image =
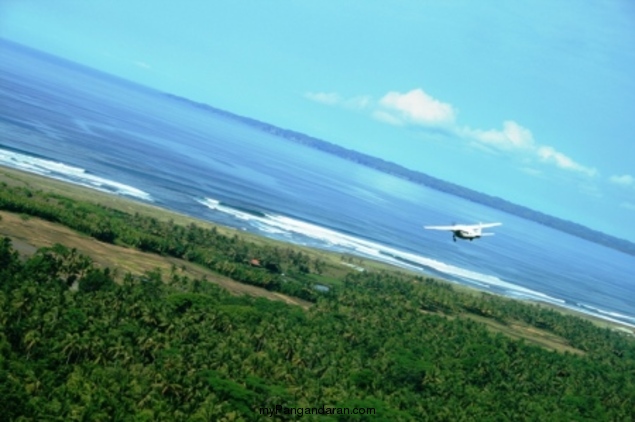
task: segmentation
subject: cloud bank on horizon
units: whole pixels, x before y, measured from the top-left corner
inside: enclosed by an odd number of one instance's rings
[[[522,160],[524,166],[542,163],[591,179],[597,178],[601,174],[595,167],[584,165],[552,146],[540,144],[535,140],[531,131],[512,120],[504,121],[501,129],[480,129],[462,125],[457,122],[458,110],[451,104],[444,102],[433,97],[419,87],[408,92],[402,93],[395,91],[388,92],[378,100],[374,100],[369,96],[361,96],[348,99],[337,93],[309,92],[305,94],[306,99],[330,106],[341,106],[366,112],[373,118],[381,122],[396,126],[417,127],[426,130],[443,130],[454,137],[474,147],[513,156]],[[635,186],[635,180],[630,174],[609,177],[611,183],[621,186]],[[541,174],[539,170],[529,168],[527,173],[536,175]]]

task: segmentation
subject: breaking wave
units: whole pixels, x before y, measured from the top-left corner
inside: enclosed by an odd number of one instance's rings
[[[275,238],[299,244],[317,247],[333,251],[349,253],[392,264],[400,267],[440,276],[454,282],[471,285],[478,288],[492,290],[513,298],[544,302],[573,309],[628,325],[635,324],[635,320],[631,317],[582,306],[572,306],[564,300],[502,280],[498,277],[459,267],[442,261],[400,250],[346,234],[321,226],[285,216],[260,212],[249,212],[241,208],[234,207],[212,198],[203,198],[196,201],[214,212],[220,213],[240,221],[244,228]]]
[[[97,190],[108,193],[125,196],[152,202],[153,198],[146,192],[131,186],[87,173],[84,169],[58,162],[16,152],[4,149],[0,149],[0,164],[9,167],[33,173]]]
[[[586,304],[580,303],[578,307],[589,310],[591,313],[596,314],[596,313],[602,315],[604,319],[610,320],[616,322],[622,322],[627,321],[635,325],[635,319],[634,317],[615,312],[610,311],[606,311]]]

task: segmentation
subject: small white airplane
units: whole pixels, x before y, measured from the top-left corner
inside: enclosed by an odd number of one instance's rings
[[[495,233],[486,233],[482,232],[482,228],[488,228],[502,225],[502,223],[490,223],[484,224],[480,223],[476,225],[464,225],[440,226],[424,226],[425,229],[451,231],[453,234],[453,239],[456,243],[456,238],[464,239],[472,241],[483,236],[491,236]]]

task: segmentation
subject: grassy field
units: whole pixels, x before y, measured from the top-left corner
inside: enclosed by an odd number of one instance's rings
[[[158,268],[165,274],[176,271],[194,278],[204,278],[225,288],[235,294],[244,294],[282,301],[308,309],[312,305],[308,302],[253,286],[242,284],[190,262],[131,249],[101,242],[63,226],[35,218],[0,211],[0,236],[7,236],[11,238],[16,249],[26,256],[34,253],[38,248],[59,243],[75,248],[82,253],[91,257],[97,264],[114,269],[120,277],[129,272],[136,275]],[[323,280],[336,286],[345,274],[363,269],[390,271],[404,273],[404,270],[380,262],[303,247],[280,242],[169,211],[153,205],[135,201],[59,181],[6,168],[0,168],[0,182],[52,192],[79,200],[92,202],[130,213],[150,215],[162,221],[172,221],[177,224],[195,223],[203,227],[215,227],[223,233],[235,235],[252,242],[272,244],[299,249],[313,257],[318,257],[327,264],[323,275],[319,276],[316,282]],[[582,354],[583,352],[572,347],[563,339],[549,332],[521,323],[502,324],[489,318],[469,313],[464,313],[446,318],[468,318],[483,324],[490,330],[552,350]],[[598,325],[633,332],[629,328],[583,314],[577,315]],[[463,286],[453,285],[455,290],[470,294],[481,295],[479,291]],[[562,312],[573,313],[572,311],[555,308]]]

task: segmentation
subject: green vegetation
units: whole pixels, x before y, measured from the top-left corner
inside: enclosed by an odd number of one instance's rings
[[[313,281],[305,276],[311,272],[318,276],[326,266],[326,262],[311,258],[303,252],[291,247],[268,247],[244,240],[236,235],[230,236],[219,232],[216,228],[206,229],[192,223],[186,226],[176,224],[172,221],[165,222],[139,213],[131,214],[96,204],[73,200],[59,194],[47,193],[20,186],[10,186],[3,182],[0,186],[0,209],[29,216],[34,216],[53,222],[59,223],[104,242],[132,247],[140,250],[179,258],[202,265],[235,280],[298,297],[310,301],[315,301],[317,294]]]
[[[373,407],[378,413],[367,420],[632,420],[635,416],[635,340],[630,336],[554,310],[480,293],[465,293],[445,283],[392,270],[355,271],[290,247],[255,241],[189,223],[185,225],[118,210],[22,186],[0,185],[0,210],[57,222],[104,241],[191,261],[247,283],[305,298],[315,304],[307,309],[259,298],[234,296],[212,283],[184,276],[174,266],[171,272],[150,271],[141,276],[115,275],[112,269],[97,265],[77,250],[60,245],[40,249],[28,258],[18,256],[8,238],[0,238],[0,393],[4,420],[262,420],[259,407]],[[531,342],[531,335],[517,336],[518,331],[541,334],[541,342]],[[316,283],[331,286],[327,294],[314,290]],[[349,415],[332,420],[355,420]]]

